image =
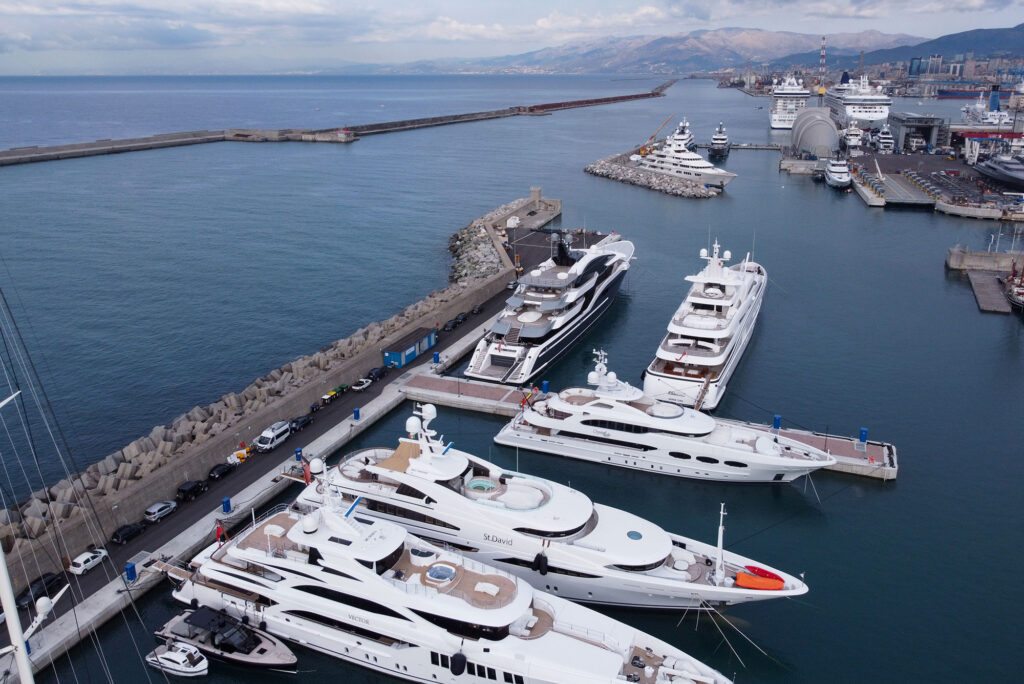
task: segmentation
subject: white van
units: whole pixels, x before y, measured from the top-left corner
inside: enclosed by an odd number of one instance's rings
[[[290,433],[290,424],[286,421],[280,421],[273,424],[262,432],[260,436],[254,441],[254,445],[257,451],[264,452],[271,451],[285,441]]]

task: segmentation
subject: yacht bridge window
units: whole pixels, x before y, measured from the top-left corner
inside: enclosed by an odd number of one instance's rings
[[[368,612],[408,621],[408,618],[393,610],[375,602],[364,598],[355,596],[322,586],[298,585],[294,589],[310,594],[344,605]]]

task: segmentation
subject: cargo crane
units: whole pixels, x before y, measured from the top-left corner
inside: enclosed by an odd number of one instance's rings
[[[650,146],[658,134],[676,114],[673,113],[661,124],[652,136],[650,136],[644,144],[639,147],[638,152],[640,155],[645,156],[650,153]]]

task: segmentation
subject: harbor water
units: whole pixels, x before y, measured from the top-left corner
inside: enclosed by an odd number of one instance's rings
[[[179,416],[401,308],[447,283],[447,237],[464,224],[536,186],[563,201],[562,227],[619,232],[636,244],[636,259],[614,307],[546,378],[554,388],[583,383],[599,346],[618,375],[636,385],[700,261],[698,251],[716,239],[739,260],[749,251],[771,278],[755,333],[717,414],[768,423],[778,412],[786,425],[854,436],[867,426],[870,438],[897,444],[901,467],[898,481],[885,483],[825,472],[790,486],[738,486],[673,479],[499,447],[491,442],[503,419],[440,408],[434,427],[459,446],[513,468],[567,483],[603,503],[627,509],[684,535],[714,541],[720,501],[727,505],[726,547],[805,577],[811,592],[797,600],[734,606],[725,615],[757,648],[726,623],[704,617],[612,610],[608,613],[662,637],[742,682],[1014,680],[1018,675],[1015,630],[1024,590],[1008,571],[1022,565],[1024,541],[1016,506],[1024,466],[1020,432],[1024,370],[1024,323],[1020,316],[979,313],[966,278],[944,271],[945,249],[957,243],[982,250],[1005,225],[917,211],[868,209],[858,198],[805,177],[780,174],[775,152],[735,150],[721,165],[738,176],[721,196],[710,200],[681,199],[587,175],[584,165],[643,143],[668,116],[688,118],[698,142],[707,142],[720,120],[734,142],[788,142],[788,133],[768,131],[767,102],[709,82],[683,80],[661,98],[375,136],[348,145],[223,143],[10,167],[0,170],[0,281],[81,468]],[[224,127],[329,127],[644,91],[664,78],[482,77],[0,79],[0,148]],[[152,647],[151,633],[180,608],[159,589],[139,602],[139,611],[100,629],[99,640],[116,681],[159,681],[129,645],[132,631],[143,654]],[[393,680],[300,649],[300,670],[309,682]],[[101,676],[96,647],[85,642],[40,680]],[[411,406],[390,414],[350,447],[395,444]],[[897,100],[894,109],[955,115],[956,104]],[[247,673],[214,665],[211,681],[246,682]],[[55,463],[42,464],[49,485],[63,476]],[[31,479],[8,485],[16,493],[40,486]]]

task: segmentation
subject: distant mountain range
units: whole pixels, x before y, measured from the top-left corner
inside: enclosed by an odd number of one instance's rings
[[[559,46],[522,54],[482,59],[448,59],[386,65],[351,65],[336,70],[344,73],[406,74],[527,73],[593,74],[608,73],[651,74],[685,74],[767,64],[780,70],[801,66],[817,69],[821,35],[739,28],[713,29],[668,36],[607,37],[593,40],[572,42]],[[856,67],[863,50],[865,65],[941,54],[946,58],[972,51],[975,55],[1024,54],[1024,24],[1009,29],[983,29],[948,35],[932,40],[906,34],[887,34],[876,31],[827,35],[827,64],[832,69]]]

